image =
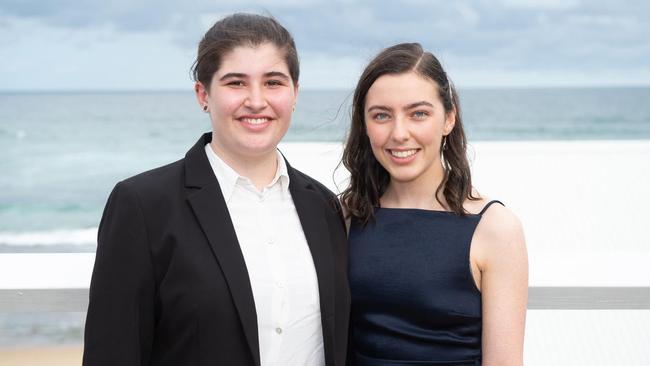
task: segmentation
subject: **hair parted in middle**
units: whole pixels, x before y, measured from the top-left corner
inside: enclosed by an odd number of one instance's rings
[[[466,154],[467,142],[462,123],[460,106],[457,93],[449,78],[438,59],[431,53],[426,51],[417,43],[402,43],[384,49],[370,62],[363,72],[358,82],[353,96],[351,126],[341,161],[351,174],[349,187],[341,193],[341,200],[349,215],[365,225],[374,219],[374,208],[380,206],[380,198],[385,192],[390,182],[390,175],[380,164],[373,154],[367,133],[364,115],[366,94],[379,77],[389,74],[393,75],[414,72],[424,78],[432,81],[437,87],[439,95],[446,113],[455,112],[455,125],[450,134],[443,138],[440,148],[444,171],[444,178],[438,187],[434,187],[436,200],[445,208],[459,215],[468,214],[462,205],[466,199],[474,200],[479,198],[472,194],[471,174]]]

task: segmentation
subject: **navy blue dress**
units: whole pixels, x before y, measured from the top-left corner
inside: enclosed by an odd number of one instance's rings
[[[349,235],[349,278],[352,298],[351,321],[352,352],[351,357],[354,366],[431,365],[481,365],[482,296],[472,277],[469,258],[471,239],[482,215],[491,204],[499,201],[491,201],[479,214],[460,216],[451,212],[416,209],[376,208],[375,221],[363,228],[353,219]]]

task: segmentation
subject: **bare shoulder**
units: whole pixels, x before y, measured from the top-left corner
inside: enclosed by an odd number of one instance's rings
[[[507,207],[501,204],[495,203],[490,206],[482,215],[479,225],[482,226],[482,229],[495,236],[503,239],[516,237],[518,235],[523,234],[523,230],[521,222],[517,216]]]
[[[507,207],[497,203],[494,203],[483,213],[474,235],[472,246],[478,260],[484,264],[491,258],[498,258],[503,260],[511,256],[522,258],[526,256],[526,251],[523,226],[518,217]],[[490,200],[484,198],[480,201],[474,201],[481,208],[477,211],[480,212]],[[474,213],[474,209],[470,212]]]

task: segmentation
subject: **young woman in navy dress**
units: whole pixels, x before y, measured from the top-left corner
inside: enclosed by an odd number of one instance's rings
[[[349,278],[352,296],[350,357],[352,364],[366,366],[393,365],[521,365],[523,361],[523,344],[527,298],[527,255],[522,227],[517,217],[500,202],[489,200],[472,186],[458,96],[447,74],[436,57],[415,43],[396,45],[384,50],[371,61],[361,76],[354,94],[352,123],[342,162],[351,173],[351,184],[340,197],[351,221],[349,236]]]

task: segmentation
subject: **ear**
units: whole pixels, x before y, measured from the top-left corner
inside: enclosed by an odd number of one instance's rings
[[[203,84],[199,81],[197,81],[194,86],[195,94],[199,105],[203,110],[203,107],[207,104],[207,100],[208,96],[209,96],[208,91]]]
[[[456,121],[456,110],[454,109],[450,111],[446,114],[446,116],[443,131],[443,135],[445,136],[449,135],[452,131],[455,125]]]

